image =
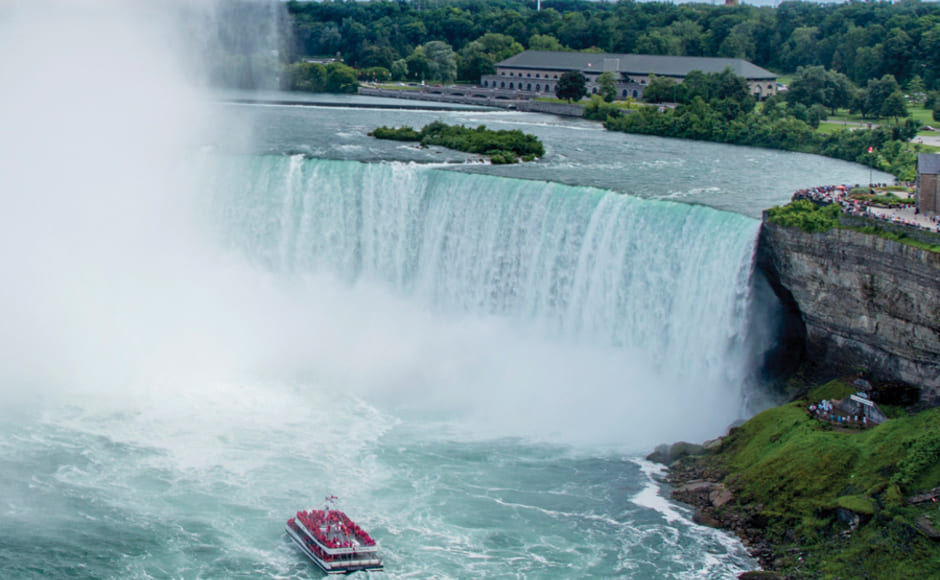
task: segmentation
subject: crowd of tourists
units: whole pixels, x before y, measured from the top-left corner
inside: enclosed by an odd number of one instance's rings
[[[825,421],[838,426],[849,426],[859,428],[866,428],[874,425],[863,415],[849,415],[839,412],[830,400],[824,399],[815,404],[811,404],[808,408],[810,415],[819,420]]]
[[[326,548],[354,548],[357,544],[351,540],[354,539],[363,546],[374,546],[375,542],[370,536],[341,511],[337,510],[310,510],[309,512],[299,511],[296,517]]]
[[[863,187],[857,184],[850,187],[843,185],[828,185],[799,190],[793,194],[792,201],[806,199],[821,205],[838,204],[842,207],[843,212],[850,215],[861,216],[884,221],[898,225],[913,227],[940,233],[940,215],[935,216],[926,221],[931,225],[926,225],[924,220],[907,219],[896,212],[887,214],[881,214],[871,209],[876,206],[872,201],[850,197],[847,192]],[[874,196],[876,188],[886,187],[886,184],[873,184],[869,189]],[[917,215],[917,209],[913,207],[914,215]]]

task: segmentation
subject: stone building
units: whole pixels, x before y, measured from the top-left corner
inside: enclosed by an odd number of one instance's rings
[[[691,71],[697,70],[706,73],[720,73],[727,68],[747,81],[751,93],[760,100],[777,93],[777,75],[742,59],[652,55],[536,51],[525,51],[498,63],[496,75],[484,75],[481,79],[481,85],[485,88],[513,91],[519,91],[528,96],[553,95],[561,75],[568,71],[579,71],[586,77],[588,94],[599,93],[597,79],[603,72],[613,72],[617,81],[617,94],[620,99],[632,98],[640,99],[644,88],[653,76],[672,78],[679,84]]]
[[[932,216],[940,214],[940,154],[930,154],[922,153],[918,155],[917,174],[917,192],[916,196],[917,206],[921,213]]]

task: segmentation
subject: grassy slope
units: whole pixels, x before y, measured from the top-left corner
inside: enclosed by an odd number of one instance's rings
[[[929,513],[937,520],[937,504],[913,507],[904,505],[905,496],[940,484],[940,408],[922,412],[915,416],[893,419],[880,426],[861,432],[838,432],[807,416],[807,402],[850,395],[851,387],[835,381],[815,390],[807,399],[762,412],[725,438],[717,457],[723,471],[731,474],[725,482],[735,489],[739,505],[758,506],[759,515],[767,518],[766,534],[774,541],[779,563],[832,578],[913,578],[940,577],[940,542],[930,540],[914,529],[912,524],[921,513]],[[839,507],[850,509],[868,520],[851,533],[836,513]]]

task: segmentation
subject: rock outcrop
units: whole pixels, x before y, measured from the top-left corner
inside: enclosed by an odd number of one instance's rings
[[[920,389],[921,400],[930,405],[940,405],[940,254],[853,230],[837,229],[814,234],[769,223],[765,217],[758,242],[757,263],[788,310],[800,317],[805,328],[805,358],[810,365],[836,373],[853,373],[863,369],[878,381],[899,383]]]

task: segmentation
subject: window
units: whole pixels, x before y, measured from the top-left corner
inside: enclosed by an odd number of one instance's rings
[[[499,84],[501,84],[500,88],[505,88],[505,81],[504,81]]]
[[[527,73],[526,76],[530,78],[531,78],[531,73]]]
[[[510,82],[509,87],[510,90],[514,89],[514,83],[512,82]]]
[[[633,96],[634,98],[638,98],[638,92],[637,90],[633,90]]]
[[[542,85],[538,84],[536,86],[536,92],[541,92],[541,86]]]
[[[559,78],[557,74],[552,77],[557,80]]]
[[[531,83],[529,83],[527,84],[527,88],[526,90],[530,91],[532,90],[532,86]]]
[[[483,84],[485,88],[488,87],[488,81],[484,81]]]

